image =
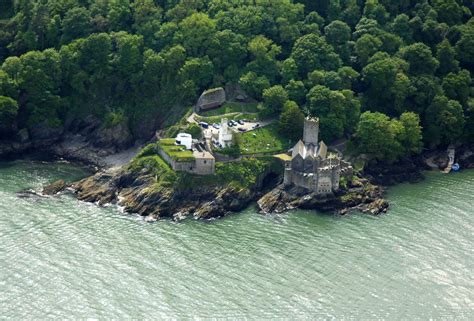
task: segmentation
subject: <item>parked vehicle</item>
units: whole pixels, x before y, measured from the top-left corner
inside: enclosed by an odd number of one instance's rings
[[[244,125],[244,121],[242,120],[238,120],[237,123],[241,125]]]
[[[241,132],[246,132],[246,129],[244,128],[239,128],[237,129]]]
[[[199,122],[199,125],[203,128],[207,129],[209,126],[209,124],[205,122]]]
[[[251,128],[255,129],[260,127],[260,123],[257,123]]]
[[[229,127],[234,127],[234,125],[232,121],[230,121],[227,123]]]
[[[220,124],[214,123],[212,126],[216,129],[220,129]]]

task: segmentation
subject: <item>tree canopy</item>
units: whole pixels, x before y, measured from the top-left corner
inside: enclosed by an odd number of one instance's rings
[[[120,119],[128,126],[136,138],[147,138],[158,128],[179,118],[197,99],[204,89],[226,85],[239,86],[271,114],[280,118],[288,129],[291,117],[300,118],[300,113],[321,118],[321,135],[328,141],[351,137],[360,150],[384,158],[376,149],[386,150],[385,142],[393,148],[387,151],[387,160],[395,160],[403,154],[417,153],[421,150],[420,141],[430,148],[440,147],[456,141],[472,142],[474,94],[472,79],[474,67],[474,6],[469,1],[453,0],[392,1],[388,0],[345,1],[281,0],[190,1],[186,0],[33,0],[29,1],[6,1],[0,14],[0,125],[3,136],[12,137],[21,130],[33,130],[37,123],[72,132],[80,121],[91,115],[106,122],[110,115],[124,115]],[[380,132],[380,141],[369,142]]]

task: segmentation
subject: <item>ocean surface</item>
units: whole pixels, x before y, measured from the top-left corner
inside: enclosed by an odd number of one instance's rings
[[[426,181],[415,185],[404,184],[389,189],[388,196],[392,207],[388,214],[377,217],[361,214],[342,217],[307,211],[297,211],[282,215],[262,216],[252,207],[240,214],[209,222],[187,221],[178,224],[165,220],[150,224],[133,215],[126,215],[114,206],[105,208],[77,201],[72,196],[18,198],[16,191],[26,188],[40,189],[42,185],[60,178],[72,181],[89,174],[85,169],[67,164],[19,161],[0,164],[0,319],[100,318],[104,319],[151,318],[303,319],[327,318],[348,319],[474,319],[474,170],[453,174],[428,173]]]

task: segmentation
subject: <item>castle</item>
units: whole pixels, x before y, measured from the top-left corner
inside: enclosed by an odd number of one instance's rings
[[[315,118],[306,118],[304,122],[304,129],[303,140],[300,140],[293,148],[291,158],[285,162],[284,183],[287,186],[293,185],[321,195],[331,194],[335,192],[339,189],[340,179],[341,175],[346,176],[352,176],[352,168],[350,164],[344,161],[338,156],[328,155],[327,146],[323,141],[319,142],[319,119]]]

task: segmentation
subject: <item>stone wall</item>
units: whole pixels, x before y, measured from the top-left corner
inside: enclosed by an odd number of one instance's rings
[[[196,158],[194,173],[198,174],[199,175],[210,175],[215,173],[215,159],[207,158]]]

